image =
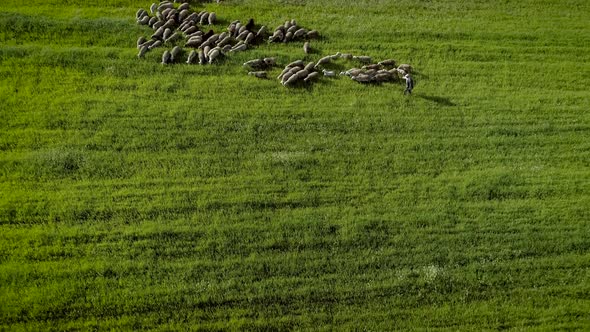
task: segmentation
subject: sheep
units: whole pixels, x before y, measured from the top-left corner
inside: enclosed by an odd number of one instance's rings
[[[194,26],[195,25],[191,23],[193,22],[189,22],[183,21],[178,27],[177,29],[183,32],[187,29],[192,26]]]
[[[204,24],[208,23],[209,14],[208,12],[204,12],[201,16],[200,18],[200,22],[198,22],[202,25],[206,25]]]
[[[276,58],[272,57],[267,57],[263,59],[263,60],[266,65],[266,66],[271,67],[275,65],[276,65]]]
[[[303,80],[304,82],[308,82],[316,79],[319,78],[319,72],[310,72]]]
[[[293,33],[293,37],[295,38],[299,38],[307,34],[308,31],[306,29],[302,28],[300,28]]]
[[[162,35],[164,35],[164,27],[157,28],[159,29],[150,37],[153,39],[162,39]]]
[[[150,51],[151,50],[158,47],[162,45],[164,43],[160,40],[155,40],[149,47]]]
[[[231,44],[227,44],[228,45],[224,45],[222,48],[222,52],[225,53],[231,52],[229,51],[232,49],[232,45]]]
[[[193,64],[197,61],[198,57],[197,52],[194,50],[192,50],[189,54],[186,63],[189,64]]]
[[[176,23],[174,19],[168,19],[164,25],[161,26],[165,29],[168,28],[172,28],[174,27]]]
[[[255,35],[251,32],[249,32],[244,41],[247,45],[248,44],[254,39]]]
[[[185,18],[185,22],[197,23],[199,21],[198,14],[193,12],[189,16]]]
[[[310,39],[315,39],[319,38],[319,32],[316,30],[312,30],[308,32],[307,33],[307,38]]]
[[[184,3],[182,4],[178,7],[179,12],[180,11],[185,10],[188,10],[190,5],[188,4],[190,3]]]
[[[198,52],[199,64],[202,65],[206,64],[207,62],[206,56],[203,50],[198,50]]]
[[[162,58],[162,65],[168,65],[166,64],[170,63],[171,55],[171,53],[167,50],[163,53]]]
[[[293,35],[298,29],[298,27],[296,26],[292,26],[288,28],[286,32],[289,33],[287,32],[291,32]]]
[[[232,33],[234,37],[238,35],[239,34],[241,29],[242,29],[242,25],[241,22],[238,21],[234,26],[234,28],[232,32]]]
[[[335,53],[337,54],[331,55],[331,60],[336,60],[340,58],[341,54],[340,52]]]
[[[158,6],[156,3],[152,3],[152,5],[150,7],[150,12],[153,14],[155,14],[157,10]]]
[[[172,34],[172,30],[170,28],[166,28],[163,33],[162,38],[165,40],[169,38]]]
[[[139,52],[137,56],[139,58],[143,58],[146,52],[147,53],[149,49],[149,47],[145,45],[140,47]]]
[[[255,76],[253,77],[260,78],[267,78],[267,73],[264,71],[259,71],[251,72],[253,71],[249,72],[248,71],[248,75]]]
[[[263,39],[265,34],[267,33],[267,29],[265,25],[261,26],[261,27],[256,34],[256,39]]]
[[[136,19],[139,20],[146,15],[148,15],[147,11],[144,11],[146,10],[140,8],[136,13]]]
[[[174,8],[174,5],[172,3],[166,2],[160,4],[157,9],[160,13],[161,12],[166,9],[170,9]]]
[[[370,70],[365,70],[365,72],[364,73],[368,75],[373,76],[377,73],[377,70],[375,69],[368,69]]]
[[[392,59],[388,59],[378,62],[378,64],[379,64],[386,67],[396,67],[396,61]]]
[[[166,41],[164,42],[171,43],[175,41],[181,37],[181,35],[177,32],[176,32],[171,35],[171,36],[164,40]]]
[[[291,32],[287,32],[284,37],[283,42],[285,43],[289,41],[293,38],[293,33]]]
[[[315,66],[315,63],[314,62],[310,62],[303,68],[309,71],[310,72],[312,72]]]
[[[169,14],[173,9],[174,8],[168,8],[166,9],[165,9],[162,11],[161,12],[162,15],[167,18]]]
[[[178,11],[176,9],[172,9],[165,15],[166,19],[171,20],[178,21]]]
[[[353,76],[360,75],[358,74],[362,73],[362,69],[354,68],[352,68],[344,72],[343,71],[344,75],[352,77]]]
[[[186,47],[190,47],[197,48],[202,44],[202,37],[198,36],[194,36],[196,37],[191,37],[185,44],[184,46]]]
[[[378,73],[373,76],[373,79],[374,81],[379,83],[389,81],[393,78],[392,77],[390,73],[386,71],[387,72],[384,72]]]
[[[179,46],[175,46],[170,53],[170,62],[175,62],[178,58],[178,56],[182,53],[182,49]]]
[[[382,65],[378,64],[370,64],[368,65],[362,66],[362,69],[369,69],[369,70],[373,69],[377,69],[377,70],[382,68]]]
[[[155,30],[157,30],[165,24],[165,22],[163,21],[158,21],[156,22],[152,25],[152,28]]]
[[[309,54],[311,50],[310,44],[309,42],[305,42],[303,46],[303,50],[305,54]]]
[[[211,47],[209,46],[204,46],[206,47],[201,47],[201,50],[202,48],[204,55],[205,53],[205,57],[208,61],[209,58],[208,57],[209,51],[210,53]]]
[[[228,36],[229,36],[229,33],[224,31],[225,32],[221,32],[219,35],[218,40],[222,40]]]
[[[138,38],[137,43],[137,48],[140,49],[142,44],[146,42],[147,41],[145,37],[143,36],[142,36]]]
[[[198,27],[194,26],[190,26],[183,31],[186,35],[189,35],[195,32],[199,31]]]
[[[277,79],[281,80],[285,74],[291,70],[291,68],[289,67],[285,67],[282,71],[277,77]]]
[[[158,22],[158,19],[155,17],[151,17],[148,22],[148,26],[153,27],[156,22]]]
[[[207,31],[204,35],[203,33],[203,40],[207,40],[209,38],[213,35],[215,34],[213,30],[209,29],[211,30]]]
[[[229,44],[231,42],[232,38],[231,36],[227,36],[225,37],[217,43],[217,46],[222,47]]]
[[[239,40],[245,40],[248,35],[250,32],[247,30],[245,30],[241,32],[236,38]]]
[[[303,69],[299,71],[298,71],[291,76],[290,75],[289,79],[284,82],[283,85],[285,85],[285,86],[293,84],[295,82],[308,76],[309,72],[307,70]]]
[[[372,78],[371,76],[366,74],[361,73],[355,76],[351,76],[351,79],[356,81],[360,83],[367,83],[371,82]]]
[[[144,46],[149,47],[154,43],[157,41],[153,39],[151,39],[144,42],[145,43],[140,44],[138,48],[140,48]]]
[[[217,34],[215,34],[211,36],[206,40],[203,43],[200,47],[202,48],[208,46],[214,46],[214,45],[217,40],[219,35]]]
[[[215,12],[211,12],[208,17],[208,21],[209,25],[212,25],[216,23],[217,17]]]
[[[186,9],[185,9],[179,12],[178,19],[179,21],[183,21],[190,15],[190,11]]]
[[[398,67],[398,69],[400,69],[407,73],[412,73],[413,69],[411,65],[407,64],[400,64]]]
[[[294,67],[292,68],[291,68],[281,76],[281,83],[283,83],[283,84],[288,80],[289,80],[291,76],[292,76],[299,71],[302,70],[300,67]]]
[[[363,63],[370,63],[372,62],[372,58],[369,56],[353,56],[353,59],[356,60],[357,60]]]
[[[341,59],[348,60],[352,60],[352,54],[348,53],[341,53],[340,56]]]
[[[196,31],[192,33],[187,35],[186,36],[187,39],[190,39],[194,37],[199,37],[203,38],[203,34],[204,35],[202,31]]]
[[[147,16],[144,16],[140,19],[138,20],[138,24],[144,25],[148,25],[149,21],[150,21],[150,17],[146,15]]]
[[[209,63],[212,64],[221,54],[221,49],[218,47],[214,47],[216,48],[211,49],[207,56],[209,59]]]
[[[320,67],[325,64],[329,63],[332,59],[332,56],[329,55],[324,57],[319,60],[318,61],[315,66],[316,69]]]
[[[272,43],[273,42],[279,42],[283,40],[284,38],[284,32],[281,30],[275,30],[272,36],[269,37],[269,41]]]
[[[254,59],[248,61],[243,64],[244,66],[248,66],[254,69],[264,68],[265,66],[265,64],[264,59]]]
[[[247,44],[241,43],[243,44],[238,44],[231,49],[230,52],[232,52],[245,51],[247,48]]]
[[[297,60],[287,64],[286,68],[287,67],[291,68],[296,67],[303,67],[305,64],[303,60]]]
[[[335,77],[336,75],[337,74],[333,71],[329,71],[325,69],[322,70],[324,76],[329,77]]]

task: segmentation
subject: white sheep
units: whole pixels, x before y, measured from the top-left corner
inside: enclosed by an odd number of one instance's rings
[[[305,54],[309,54],[311,50],[310,44],[309,42],[305,42],[303,46],[303,50]]]
[[[257,71],[251,72],[253,71],[249,72],[248,71],[248,75],[255,76],[253,77],[260,78],[267,78],[267,73],[264,71]]]
[[[163,53],[162,58],[162,65],[168,65],[166,64],[170,63],[171,55],[171,53],[167,50]]]
[[[336,75],[337,74],[333,71],[329,71],[325,69],[322,70],[324,76],[329,77],[335,77]]]
[[[187,58],[186,64],[193,64],[197,61],[198,57],[198,55],[196,51],[194,50],[192,50],[189,54]]]

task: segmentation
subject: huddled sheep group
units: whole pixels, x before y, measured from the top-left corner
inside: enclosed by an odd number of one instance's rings
[[[287,20],[284,24],[280,25],[274,30],[273,34],[268,38],[271,43],[281,42],[285,43],[287,42],[300,40],[305,39],[314,39],[319,37],[319,32],[315,30],[308,31],[308,30],[297,25],[296,20],[292,19],[293,20]]]
[[[245,25],[238,20],[234,21],[227,27],[227,31],[216,33],[211,29],[203,27],[214,25],[217,21],[217,16],[215,12],[202,11],[197,13],[192,11],[188,2],[184,2],[177,7],[171,1],[163,1],[158,4],[154,3],[150,6],[150,11],[139,9],[136,14],[136,19],[139,24],[150,26],[155,32],[148,39],[141,35],[137,41],[138,57],[142,58],[147,52],[161,46],[171,46],[179,40],[184,38],[184,47],[191,48],[186,59],[187,64],[211,64],[225,54],[235,52],[244,51],[251,45],[263,41],[266,36],[266,27],[255,28],[254,20],[250,19]],[[162,64],[178,62],[179,56],[183,54],[184,50],[178,46],[174,46],[170,51],[166,50],[162,56]]]
[[[340,75],[348,76],[353,80],[360,83],[374,83],[393,82],[397,82],[407,74],[412,72],[412,67],[406,64],[402,64],[396,67],[396,61],[392,59],[388,59],[375,63],[370,63],[365,65],[360,68],[352,68],[346,71],[340,73]]]
[[[396,67],[396,61],[392,59],[383,60],[377,63],[372,63],[372,59],[367,56],[354,56],[337,52],[336,54],[323,57],[316,62],[306,62],[300,59],[287,64],[277,78],[283,86],[291,86],[302,83],[308,83],[318,80],[321,76],[328,77],[337,77],[336,72],[323,67],[337,59],[356,60],[362,63],[368,63],[359,68],[352,68],[346,71],[340,73],[340,75],[349,77],[353,80],[360,83],[371,83],[398,82],[406,74],[412,72],[412,67],[406,64],[402,64]],[[275,58],[262,58],[248,61],[243,65],[255,71],[248,72],[248,74],[259,78],[268,78],[268,74],[264,70],[272,68],[276,63]]]
[[[175,44],[184,39],[184,47],[190,49],[185,62],[189,64],[212,64],[230,53],[244,51],[268,38],[268,43],[284,43],[298,41],[303,41],[303,52],[307,54],[311,53],[310,40],[319,38],[318,30],[308,30],[299,26],[294,19],[288,20],[274,29],[272,34],[267,33],[267,26],[256,27],[253,18],[244,23],[237,20],[230,23],[225,31],[216,34],[211,28],[217,21],[217,14],[213,12],[201,11],[197,13],[191,10],[188,0],[175,0],[174,2],[164,1],[152,4],[148,11],[140,8],[136,13],[136,23],[151,27],[154,31],[149,39],[143,36],[137,39],[138,57],[143,58],[147,52],[161,46],[172,48],[163,52],[161,60],[162,65],[180,62],[185,53],[183,48]],[[407,73],[412,73],[412,66],[405,64],[396,66],[396,61],[390,59],[374,63],[371,57],[363,55],[359,56],[338,52],[335,54],[322,57],[317,62],[294,61],[286,65],[278,77],[283,86],[291,86],[310,83],[324,77],[337,77],[336,71],[329,70],[331,62],[341,60],[358,62],[362,68],[353,68],[339,73],[359,83],[372,83],[397,82]],[[243,65],[249,69],[248,74],[257,78],[268,78],[267,71],[277,65],[275,57],[268,57],[248,61]]]

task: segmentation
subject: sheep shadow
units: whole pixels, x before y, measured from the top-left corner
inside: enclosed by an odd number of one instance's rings
[[[428,101],[434,102],[442,106],[456,106],[456,104],[452,102],[449,98],[437,96],[421,95],[421,93],[418,97]]]

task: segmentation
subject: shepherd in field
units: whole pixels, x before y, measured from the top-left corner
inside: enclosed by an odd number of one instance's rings
[[[414,81],[410,74],[408,73],[403,77],[406,81],[406,88],[404,91],[404,95],[407,93],[411,94],[414,86]]]

